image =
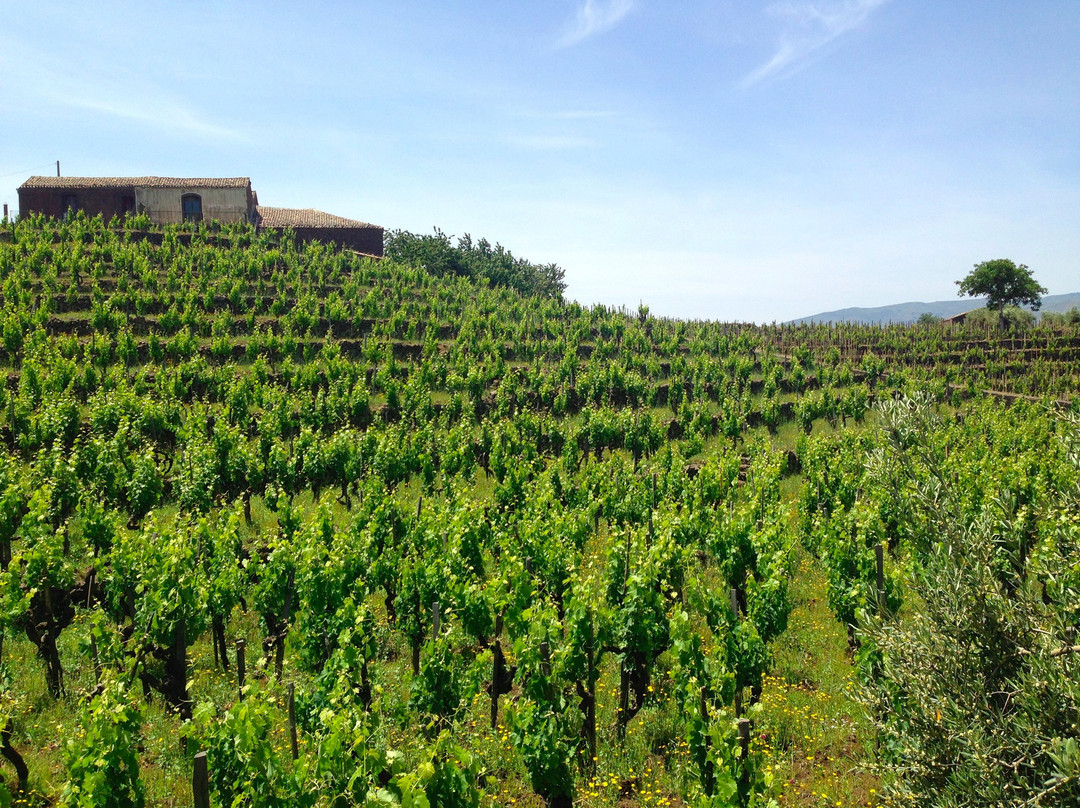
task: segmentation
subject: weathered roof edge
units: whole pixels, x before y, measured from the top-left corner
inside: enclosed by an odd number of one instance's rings
[[[205,188],[239,188],[250,189],[251,182],[249,177],[217,178],[186,178],[147,176],[137,177],[71,177],[31,176],[18,188],[99,189],[117,188],[121,189],[145,187],[150,188],[178,188],[182,189]]]
[[[256,221],[260,226],[278,228],[369,228],[383,230],[381,226],[361,221],[338,216],[315,209],[284,208],[258,205],[256,209]]]

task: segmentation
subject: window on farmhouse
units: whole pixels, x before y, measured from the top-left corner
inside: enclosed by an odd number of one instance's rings
[[[122,195],[120,202],[120,214],[123,216],[135,213],[136,205],[134,196],[128,195]]]
[[[63,194],[61,200],[61,207],[62,215],[66,218],[74,214],[78,209],[78,200],[76,195],[72,194]]]
[[[182,201],[183,221],[197,222],[202,221],[203,216],[201,198],[198,194],[186,194],[182,196]]]

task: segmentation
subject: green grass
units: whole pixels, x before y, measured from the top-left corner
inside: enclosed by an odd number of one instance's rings
[[[786,632],[772,644],[773,670],[766,676],[761,705],[762,711],[755,741],[766,749],[770,757],[773,775],[781,791],[780,804],[794,806],[875,806],[878,781],[866,768],[873,759],[873,733],[860,705],[853,699],[854,675],[845,630],[828,609],[825,577],[813,558],[801,546],[793,550],[796,570],[790,586],[795,603]]]

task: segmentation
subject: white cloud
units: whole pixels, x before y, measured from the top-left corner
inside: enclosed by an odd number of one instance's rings
[[[239,131],[213,123],[194,111],[177,102],[149,97],[134,99],[118,93],[113,95],[95,95],[90,92],[73,92],[68,94],[56,93],[51,96],[58,104],[85,109],[133,121],[163,130],[180,131],[212,139],[247,141],[248,137]]]
[[[862,25],[871,14],[889,0],[820,0],[816,2],[781,2],[770,5],[766,11],[781,21],[780,39],[773,56],[765,63],[744,78],[743,86],[748,87],[766,79],[794,71],[806,63],[808,57],[841,35]]]
[[[619,23],[633,8],[634,0],[584,0],[567,26],[565,32],[558,42],[558,47],[568,47],[576,44],[589,37],[607,30]]]

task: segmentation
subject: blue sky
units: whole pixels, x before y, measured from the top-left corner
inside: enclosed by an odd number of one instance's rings
[[[31,173],[50,173],[57,158],[68,175],[250,176],[263,204],[321,209],[393,228],[484,236],[531,260],[564,266],[572,299],[635,307],[643,301],[657,314],[727,320],[779,321],[829,309],[955,297],[956,281],[978,261],[1005,256],[1027,264],[1051,293],[1080,292],[1080,4],[1075,0],[931,2],[927,0],[555,0],[527,3],[465,2],[121,2],[0,2],[0,200],[16,206],[15,188]]]

